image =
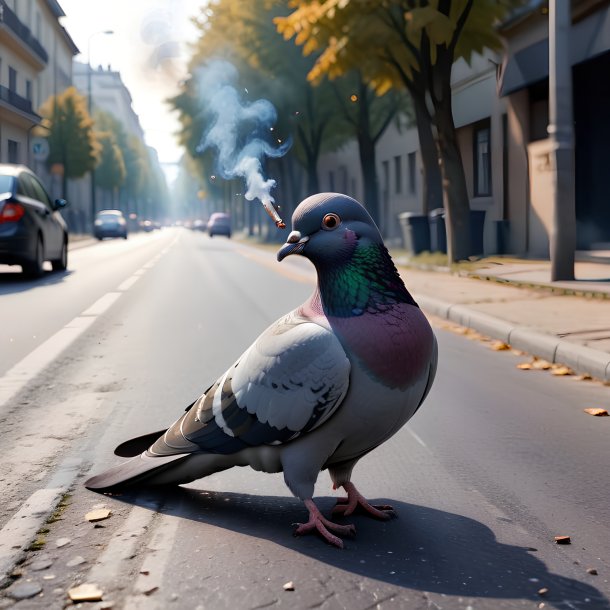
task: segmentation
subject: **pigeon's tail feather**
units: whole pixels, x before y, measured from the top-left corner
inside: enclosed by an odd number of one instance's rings
[[[139,455],[153,445],[159,438],[165,434],[166,429],[165,429],[130,439],[122,443],[115,448],[114,454],[121,457],[134,457]]]
[[[154,485],[158,476],[171,469],[190,456],[190,454],[182,454],[159,457],[152,457],[144,453],[90,478],[84,484],[87,489],[102,492],[113,492],[138,485],[147,484]]]

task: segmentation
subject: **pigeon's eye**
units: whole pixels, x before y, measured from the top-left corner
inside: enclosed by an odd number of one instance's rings
[[[342,222],[339,216],[333,213],[331,213],[324,216],[322,220],[322,228],[328,230],[332,230],[336,228]]]

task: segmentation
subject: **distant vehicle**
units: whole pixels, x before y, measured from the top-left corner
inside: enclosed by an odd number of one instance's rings
[[[230,216],[226,213],[216,212],[211,215],[207,225],[208,234],[211,238],[215,235],[224,235],[230,238],[231,236],[231,223]]]
[[[203,232],[207,231],[207,224],[204,220],[200,219],[196,219],[193,223],[191,229],[192,227],[192,230],[202,231]]]
[[[43,262],[49,260],[54,271],[64,271],[67,267],[68,239],[68,228],[59,211],[68,205],[64,198],[52,201],[38,177],[28,168],[22,165],[0,164],[0,263],[11,265],[20,265],[24,274],[32,278],[40,277],[44,273]]]
[[[140,222],[140,229],[146,232],[152,232],[155,228],[155,226],[152,221],[148,220],[144,220]]]
[[[94,225],[94,235],[99,241],[106,237],[120,237],[127,239],[128,235],[127,222],[122,212],[119,210],[106,209],[108,210],[102,210],[96,214]]]

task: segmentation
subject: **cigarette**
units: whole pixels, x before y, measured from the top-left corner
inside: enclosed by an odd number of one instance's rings
[[[284,229],[286,225],[285,224],[279,215],[277,211],[273,205],[270,199],[264,197],[261,201],[265,209],[269,215],[273,220],[278,228]]]

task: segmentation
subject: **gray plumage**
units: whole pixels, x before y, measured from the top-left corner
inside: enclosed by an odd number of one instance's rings
[[[327,467],[335,487],[345,487],[348,497],[335,509],[348,515],[358,506],[379,519],[391,516],[391,507],[372,507],[358,492],[350,480],[353,467],[360,458],[393,435],[418,409],[432,385],[436,369],[437,345],[430,326],[398,275],[374,222],[359,202],[338,193],[324,193],[307,198],[294,210],[292,232],[278,254],[278,261],[294,253],[309,258],[318,272],[318,286],[309,300],[268,327],[232,366],[167,430],[128,441],[117,448],[116,454],[136,457],[86,481],[87,488],[99,491],[112,491],[140,484],[182,484],[234,466],[245,465],[266,472],[283,472],[287,486],[309,508],[309,521],[296,529],[299,535],[316,529],[328,542],[342,547],[341,540],[330,531],[348,536],[354,530],[323,518],[311,499],[318,473]]]

